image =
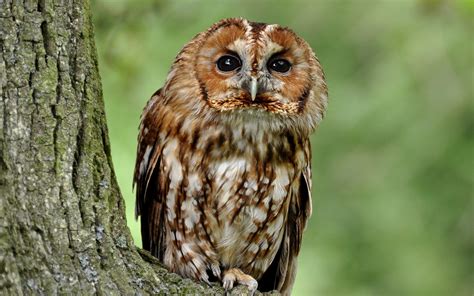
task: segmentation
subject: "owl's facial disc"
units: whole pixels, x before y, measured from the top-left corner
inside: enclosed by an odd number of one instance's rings
[[[276,25],[269,25],[253,23],[242,20],[229,20],[210,28],[207,37],[198,49],[195,65],[195,73],[205,100],[209,106],[220,111],[244,110],[259,110],[273,113],[288,114],[296,114],[302,111],[309,94],[314,87],[313,74],[316,62],[310,48],[290,30]]]

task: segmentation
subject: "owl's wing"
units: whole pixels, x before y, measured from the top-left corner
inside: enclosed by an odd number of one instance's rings
[[[149,251],[162,261],[165,248],[165,236],[164,213],[165,209],[163,188],[160,188],[159,176],[161,163],[161,154],[162,150],[159,141],[159,122],[160,118],[159,114],[160,110],[157,106],[161,98],[161,88],[152,96],[144,110],[142,115],[138,140],[137,156],[134,175],[134,186],[136,186],[136,218],[141,217],[141,224],[142,244],[144,249]]]
[[[259,290],[264,291],[279,290],[284,295],[290,295],[291,289],[293,285],[295,278],[297,266],[297,257],[301,247],[302,235],[312,211],[311,188],[310,146],[309,141],[305,148],[305,156],[307,165],[301,174],[300,178],[299,191],[291,197],[288,215],[285,227],[285,231],[281,245],[272,263],[259,282]]]

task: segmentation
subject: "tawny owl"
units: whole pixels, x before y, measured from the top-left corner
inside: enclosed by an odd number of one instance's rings
[[[278,290],[284,294],[290,294],[295,277],[297,256],[301,247],[302,234],[311,212],[310,134],[318,125],[323,117],[327,104],[327,89],[320,63],[307,43],[288,28],[238,19],[224,19],[193,38],[176,57],[164,86],[153,95],[144,110],[141,121],[134,181],[137,186],[136,214],[140,216],[143,247],[159,259],[173,272],[207,283],[218,279],[227,290],[238,284],[247,285],[250,289],[263,291]]]

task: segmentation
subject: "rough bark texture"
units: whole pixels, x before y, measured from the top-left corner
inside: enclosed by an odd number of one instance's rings
[[[0,0],[0,247],[0,295],[111,294],[131,295],[141,294],[224,294],[219,286],[205,287],[168,272],[144,251],[137,252],[126,224],[124,206],[113,170],[97,63],[89,5],[89,1],[49,0]],[[231,294],[245,294],[244,288],[237,288]]]

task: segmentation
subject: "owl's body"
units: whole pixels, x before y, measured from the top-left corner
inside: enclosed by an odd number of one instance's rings
[[[212,279],[221,279],[225,288],[230,288],[235,284],[244,284],[264,291],[276,289],[286,294],[290,293],[296,270],[296,257],[300,248],[302,232],[311,213],[310,184],[310,151],[309,136],[321,119],[326,107],[327,93],[321,68],[309,47],[292,32],[279,26],[254,23],[241,19],[229,19],[222,21],[194,38],[178,55],[164,87],[153,96],[144,111],[140,130],[135,179],[137,186],[137,214],[141,215],[143,246],[163,262],[171,270],[184,276],[207,282]],[[268,65],[275,56],[290,61],[291,69],[283,73],[288,67]]]

